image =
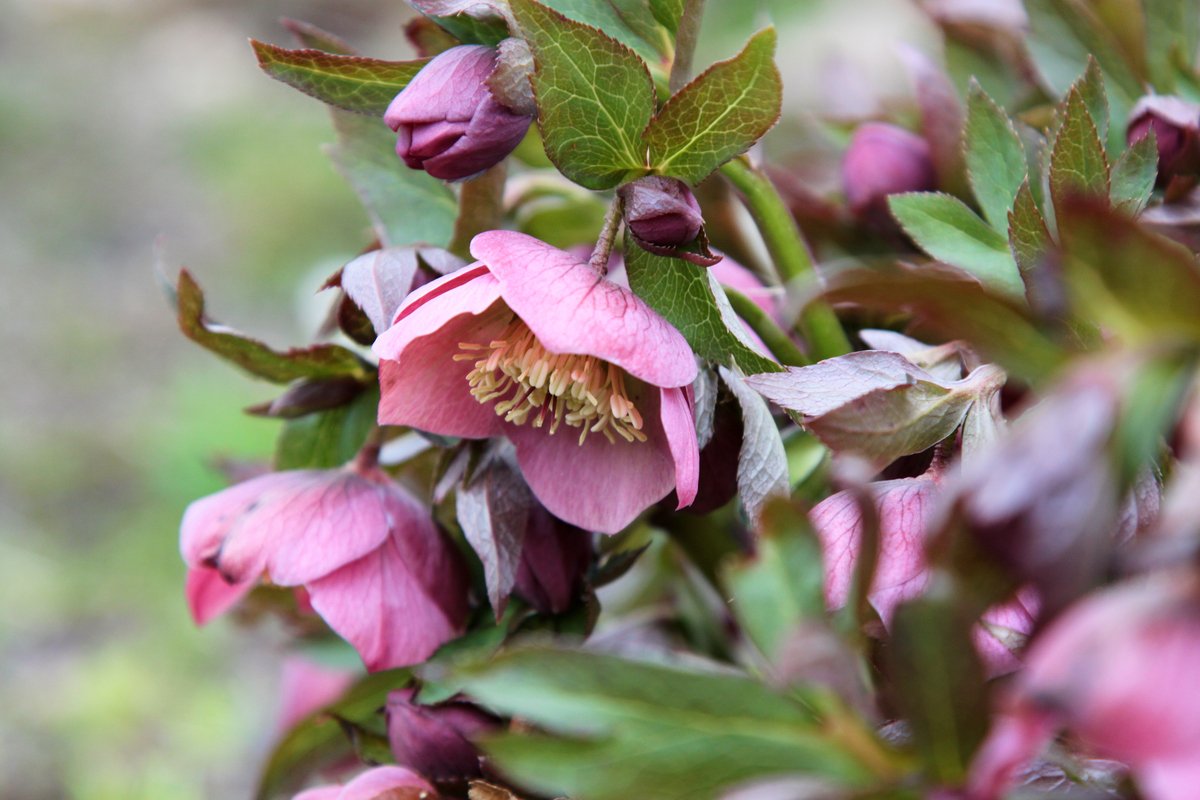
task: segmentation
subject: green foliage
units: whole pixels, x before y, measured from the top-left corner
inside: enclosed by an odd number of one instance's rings
[[[512,12],[533,53],[536,69],[532,80],[539,111],[538,120],[547,154],[561,172],[573,181],[591,189],[606,189],[645,173],[646,167],[641,135],[654,112],[655,92],[647,67],[634,51],[594,27],[572,20],[533,0],[512,0]]]
[[[187,270],[181,270],[175,295],[179,328],[191,340],[258,377],[277,383],[286,383],[303,378],[368,377],[369,367],[352,351],[337,345],[321,344],[279,352],[256,340],[211,322],[204,315],[205,304],[203,292]]]
[[[991,290],[1013,297],[1023,297],[1024,287],[1004,236],[988,225],[957,198],[942,193],[910,193],[890,196],[889,203],[892,213],[911,238],[930,256],[962,269],[977,278]]]
[[[767,132],[778,120],[782,99],[782,80],[773,60],[776,38],[775,29],[768,28],[753,36],[743,50],[732,59],[715,64],[669,99],[644,132],[651,166],[658,173],[678,178],[690,184],[698,183],[727,161],[744,152]]]
[[[1050,157],[1049,181],[1051,198],[1057,215],[1067,197],[1081,194],[1104,197],[1109,195],[1109,167],[1104,147],[1083,95],[1078,89],[1074,88],[1068,94],[1061,124],[1056,135]]]
[[[1150,201],[1157,177],[1158,167],[1157,135],[1152,128],[1148,134],[1126,150],[1113,166],[1111,178],[1110,199],[1115,207],[1132,215],[1138,215]]]
[[[268,75],[336,108],[376,117],[382,116],[388,105],[426,63],[427,59],[399,62],[330,53],[315,49],[291,50],[257,41],[251,40],[259,65]]]
[[[543,0],[543,4],[568,18],[596,28],[637,53],[642,59],[655,60],[669,53],[670,47],[667,35],[656,19],[646,0],[607,0],[603,3],[592,0]]]
[[[655,255],[643,250],[627,238],[625,250],[626,268],[631,289],[682,332],[696,354],[723,366],[737,365],[746,374],[781,370],[779,365],[756,352],[744,339],[744,334],[723,293],[706,270],[679,260]]]
[[[652,796],[663,800],[718,796],[721,789],[754,777],[799,771],[844,787],[867,785],[878,763],[846,745],[852,733],[862,737],[863,748],[873,757],[883,752],[870,734],[852,719],[839,720],[838,726],[826,725],[814,709],[737,674],[679,669],[578,650],[529,648],[504,651],[485,664],[463,670],[465,689],[490,708],[524,718],[549,734],[511,733],[495,735],[483,741],[486,750],[507,776],[538,791],[607,800]]]
[[[363,445],[367,436],[375,424],[379,395],[377,388],[362,393],[347,405],[325,411],[316,412],[289,420],[284,424],[277,442],[274,463],[276,470],[331,468],[339,467],[353,459]]]
[[[964,132],[966,165],[972,188],[987,220],[998,230],[1003,232],[1007,230],[1008,214],[1018,190],[1027,177],[1027,164],[1023,145],[1007,114],[976,84],[972,84],[969,94],[966,127]]]
[[[1009,242],[1013,255],[1023,277],[1027,283],[1031,282],[1037,270],[1041,268],[1043,259],[1053,244],[1051,237],[1042,214],[1034,197],[1028,180],[1020,186],[1012,210],[1008,213]]]

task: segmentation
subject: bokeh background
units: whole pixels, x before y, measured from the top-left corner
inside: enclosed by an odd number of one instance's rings
[[[186,263],[205,287],[212,316],[280,346],[309,342],[328,303],[314,289],[369,239],[354,197],[319,150],[332,136],[320,105],[258,73],[246,37],[290,44],[278,17],[310,20],[382,58],[409,57],[401,30],[409,12],[401,0],[219,0],[0,0],[0,580],[0,796],[8,800],[249,798],[258,764],[271,746],[285,636],[268,624],[247,631],[224,618],[197,632],[185,612],[177,524],[185,504],[224,485],[215,459],[268,459],[278,423],[244,416],[242,407],[271,398],[272,387],[243,376],[179,336],[155,271],[170,277]],[[769,20],[778,24],[789,114],[872,113],[883,98],[907,92],[894,47],[903,40],[930,49],[933,35],[909,0],[710,0],[697,65],[732,54],[751,31]]]

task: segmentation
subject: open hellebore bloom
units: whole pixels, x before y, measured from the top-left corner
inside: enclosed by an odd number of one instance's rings
[[[398,134],[396,152],[410,168],[422,170],[442,180],[456,180],[472,176],[502,161],[522,140],[533,117],[510,110],[494,97],[486,81],[496,67],[497,54],[494,49],[477,45],[464,45],[451,48],[432,59],[392,101],[384,115],[386,124]]]
[[[1000,716],[973,763],[969,784],[971,800],[992,800],[1003,795],[1020,769],[1036,756],[1059,728],[1069,728],[1089,754],[1126,762],[1147,800],[1192,800],[1200,786],[1200,694],[1194,690],[1195,677],[1200,671],[1200,585],[1194,575],[1164,574],[1125,583],[1085,598],[1057,619],[1029,648],[1025,669],[1015,677]]]
[[[386,707],[388,734],[392,751],[398,763],[415,770],[435,781],[454,781],[477,777],[481,774],[479,752],[469,739],[473,736],[497,728],[499,721],[471,703],[455,700],[429,705],[414,703],[414,689],[405,689],[389,693]]]
[[[681,507],[691,504],[697,490],[698,452],[689,387],[697,373],[694,355],[681,334],[628,289],[608,280],[568,253],[520,233],[493,230],[476,236],[470,248],[480,262],[437,280],[410,295],[397,312],[393,326],[378,339],[373,349],[382,360],[380,421],[449,436],[472,438],[507,437],[514,443],[522,473],[535,496],[553,515],[585,529],[611,533],[624,529],[642,511],[676,489]]]
[[[190,504],[181,525],[181,551],[189,567],[188,598],[194,617],[202,621],[233,604],[261,578],[279,586],[304,586],[316,613],[356,648],[371,671],[422,662],[440,645],[460,633],[467,613],[467,581],[455,551],[436,528],[427,509],[379,469],[350,466],[340,470],[308,470],[273,473],[254,478]],[[225,591],[218,586],[221,580],[230,586]]]
[[[379,766],[364,772],[343,786],[331,785],[312,788],[294,796],[292,800],[436,800],[439,796],[433,786],[419,775],[406,768],[395,766]]]
[[[892,194],[936,189],[936,175],[929,146],[921,137],[895,125],[875,122],[863,125],[855,131],[842,162],[842,175],[843,187],[849,208],[857,216],[873,220],[888,219],[887,197]]]

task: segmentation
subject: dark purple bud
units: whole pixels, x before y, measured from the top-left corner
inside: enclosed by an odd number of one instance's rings
[[[843,187],[848,204],[854,214],[861,217],[887,213],[886,198],[892,194],[936,189],[936,175],[929,144],[919,136],[894,125],[883,123],[869,123],[857,128],[843,159],[842,166]]]
[[[679,180],[657,176],[648,176],[621,187],[619,193],[625,203],[625,220],[629,229],[640,242],[667,248],[679,247],[695,240],[700,232],[703,221],[700,207],[688,186]]]
[[[542,613],[560,613],[568,609],[578,594],[592,554],[590,536],[586,531],[558,520],[542,507],[535,504],[530,511],[515,587],[517,593]]]
[[[413,701],[415,690],[410,688],[389,693],[386,709],[389,740],[397,763],[415,770],[435,782],[458,781],[480,775],[479,753],[469,738],[497,727],[498,721],[471,703],[456,700],[430,705],[421,705]]]
[[[398,134],[396,152],[410,168],[423,170],[442,180],[457,180],[472,176],[502,161],[521,142],[532,120],[532,116],[514,112],[496,100],[486,82],[496,66],[497,54],[494,49],[476,45],[452,47],[430,61],[389,105],[383,120]]]
[[[1179,166],[1178,162],[1194,147],[1200,131],[1200,106],[1177,97],[1149,95],[1140,99],[1131,110],[1127,132],[1127,141],[1131,145],[1148,136],[1150,131],[1154,131],[1159,157],[1159,170],[1165,177],[1169,177]]]

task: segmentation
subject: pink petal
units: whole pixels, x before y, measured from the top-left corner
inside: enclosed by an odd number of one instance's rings
[[[192,502],[185,511],[181,524],[180,547],[184,561],[192,568],[203,566],[216,557],[234,524],[265,497],[274,491],[290,492],[306,483],[316,472],[283,472],[265,474],[237,484],[210,496]]]
[[[255,580],[232,584],[226,581],[216,569],[201,566],[189,568],[186,579],[185,593],[188,607],[194,622],[198,626],[204,625],[236,604],[255,586]]]
[[[396,766],[380,766],[363,773],[345,785],[336,800],[375,800],[381,796],[397,800],[412,800],[424,796],[436,796],[436,790],[419,775],[405,768]],[[398,790],[411,789],[411,793]]]
[[[699,478],[699,450],[689,389],[665,388],[660,390],[662,425],[675,467],[675,487],[678,497],[678,508],[683,508],[692,504],[696,497]]]
[[[1200,757],[1193,755],[1170,760],[1156,761],[1137,768],[1136,775],[1138,785],[1147,800],[1194,800],[1200,783]]]
[[[306,790],[293,796],[292,800],[337,800],[343,787],[336,785],[327,785]]]
[[[396,528],[392,536],[373,553],[307,585],[315,609],[331,627],[357,649],[368,669],[373,671],[414,664],[425,660],[442,644],[461,633],[467,612],[467,583],[456,554],[427,516]]]
[[[767,287],[748,269],[726,256],[720,262],[708,269],[721,285],[734,289],[745,295],[777,322],[782,322],[780,314],[780,295]]]
[[[573,256],[525,234],[509,231],[490,231],[477,235],[471,243],[471,253],[484,262],[500,283],[503,299],[526,323],[548,350],[560,353],[590,354],[617,365],[636,377],[659,387],[679,387],[691,384],[697,373],[694,355],[681,334],[632,292],[598,276],[592,269]]]
[[[282,675],[280,711],[276,725],[277,731],[284,732],[309,715],[337,701],[354,682],[356,675],[352,671],[327,667],[300,656],[290,656],[284,660]]]
[[[995,677],[1013,672],[1022,666],[1022,661],[1015,655],[1011,646],[996,636],[1004,634],[1005,629],[1022,638],[1030,635],[1034,628],[1038,606],[1036,595],[1032,590],[1025,589],[1008,602],[994,606],[984,613],[981,620],[985,625],[977,626],[972,634],[976,649],[983,659],[989,677]]]
[[[1020,770],[1036,756],[1050,739],[1057,725],[1052,715],[1027,707],[1018,707],[998,717],[974,758],[967,778],[967,797],[971,800],[998,800],[1013,784]]]
[[[558,518],[587,530],[616,534],[648,507],[668,494],[675,485],[675,462],[660,420],[658,392],[646,392],[636,401],[645,421],[646,442],[607,441],[601,434],[589,434],[583,445],[578,445],[578,429],[563,427],[551,436],[547,430],[506,424],[506,435],[516,445],[519,464],[530,488],[541,503]]]

